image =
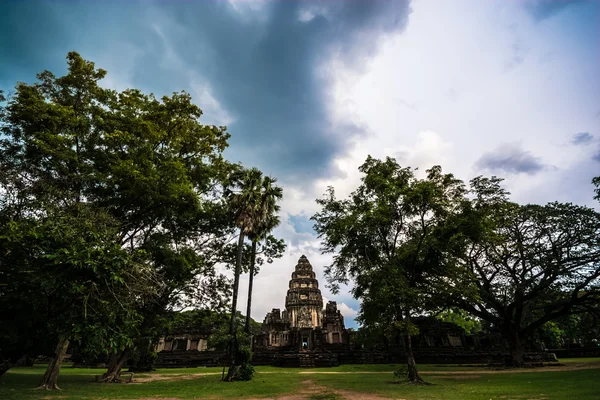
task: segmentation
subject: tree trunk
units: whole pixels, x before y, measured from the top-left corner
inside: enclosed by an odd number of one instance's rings
[[[412,348],[412,339],[410,334],[407,334],[406,337],[406,349],[405,349],[407,357],[407,363],[408,373],[407,380],[412,383],[419,383],[423,382],[422,378],[419,375],[414,356]]]
[[[60,336],[58,343],[55,350],[55,354],[48,366],[38,389],[55,390],[59,390],[61,389],[57,386],[57,382],[63,360],[69,345],[69,339],[65,336]]]
[[[409,328],[407,331],[405,334],[405,350],[407,358],[407,367],[408,371],[407,380],[410,383],[415,383],[419,384],[424,382],[419,375],[414,357],[412,346],[412,339]],[[407,325],[407,327],[410,327],[411,323],[410,311],[406,310],[406,317],[405,322]]]
[[[253,280],[255,268],[256,252],[256,247],[257,245],[255,241],[252,241],[251,260],[249,274],[249,283],[248,290],[247,307],[245,325],[245,332],[250,335],[250,322],[251,306],[253,286]]]
[[[34,365],[35,359],[35,358],[29,356],[29,354],[24,354],[23,356],[19,358],[15,365],[20,366],[32,367]]]
[[[14,366],[15,364],[20,358],[19,356],[13,356],[8,359],[4,360],[0,360],[0,377],[5,374],[8,370]]]
[[[231,336],[231,344],[229,347],[229,351],[230,365],[227,376],[224,380],[231,381],[235,377],[237,368],[235,368],[236,364],[235,356],[237,353],[236,321],[237,307],[237,301],[242,260],[244,237],[243,229],[240,229],[240,233],[238,241],[238,245],[234,278],[233,292],[232,299],[231,316],[229,333]]]
[[[121,371],[128,359],[129,355],[129,349],[123,350],[111,355],[108,366],[107,372],[103,374],[102,378],[98,381],[104,383],[117,382],[121,382],[120,375],[121,375]]]
[[[516,368],[520,368],[524,367],[524,350],[523,346],[522,341],[518,332],[514,331],[509,335],[510,341],[510,354],[511,358],[508,366],[511,366]]]

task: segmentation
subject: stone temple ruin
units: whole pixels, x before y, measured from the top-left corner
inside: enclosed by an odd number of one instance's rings
[[[274,309],[266,315],[262,325],[262,333],[253,338],[253,347],[255,351],[283,349],[291,351],[308,351],[326,348],[330,345],[343,345],[348,346],[349,342],[348,332],[345,328],[343,317],[337,307],[336,302],[330,301],[323,310],[323,301],[318,281],[310,263],[303,254],[298,261],[290,281],[285,303],[286,310]]]
[[[324,307],[323,300],[316,275],[308,259],[303,254],[292,272],[285,302],[285,310],[275,308],[264,317],[261,333],[252,337],[253,364],[287,367],[321,367],[360,363],[405,363],[404,339],[400,336],[393,338],[375,338],[362,342],[357,340],[357,332],[346,330],[343,317],[332,300]],[[468,335],[458,326],[429,317],[422,317],[413,319],[420,331],[413,339],[413,347],[416,360],[420,363],[487,363],[500,362],[508,356],[508,346],[498,333],[483,333]],[[212,366],[227,365],[226,353],[209,348],[207,341],[208,337],[195,327],[189,327],[172,332],[157,343],[155,349],[158,353],[157,367]],[[554,361],[553,354],[535,351],[526,353],[526,362]]]

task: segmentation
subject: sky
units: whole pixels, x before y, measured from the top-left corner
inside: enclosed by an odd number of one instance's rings
[[[358,167],[369,154],[376,158],[395,157],[401,165],[424,170],[436,164],[466,181],[478,175],[501,176],[514,201],[525,203],[568,202],[596,207],[591,179],[600,172],[600,1],[534,0],[305,0],[220,0],[126,1],[58,0],[52,1],[0,0],[0,88],[10,92],[17,81],[34,82],[36,73],[46,69],[58,75],[66,71],[65,55],[73,49],[109,72],[102,85],[119,90],[132,87],[161,96],[185,89],[204,112],[203,123],[226,125],[232,136],[225,156],[277,178],[284,191],[281,214],[282,223],[274,232],[289,244],[285,257],[263,267],[255,280],[252,317],[260,322],[271,308],[283,308],[289,279],[300,255],[306,255],[316,271],[325,300],[336,300],[348,327],[356,327],[355,318],[360,306],[346,287],[334,295],[326,288],[322,269],[331,262],[331,255],[323,255],[310,218],[318,209],[316,202],[331,184],[342,198],[360,185]],[[247,277],[242,277],[239,310],[245,310]]]

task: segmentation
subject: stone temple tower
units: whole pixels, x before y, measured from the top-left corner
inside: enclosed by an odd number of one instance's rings
[[[289,283],[289,287],[286,298],[286,316],[289,321],[291,328],[313,328],[321,326],[322,322],[323,304],[323,300],[316,276],[308,259],[303,254],[298,261]]]

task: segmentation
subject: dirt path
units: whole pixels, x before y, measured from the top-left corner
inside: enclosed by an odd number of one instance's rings
[[[251,398],[246,400],[309,400],[313,399],[332,400],[391,400],[391,398],[379,396],[374,394],[354,392],[345,390],[334,389],[315,384],[315,382],[311,380],[301,381],[302,389],[294,395],[285,395],[269,398]]]

